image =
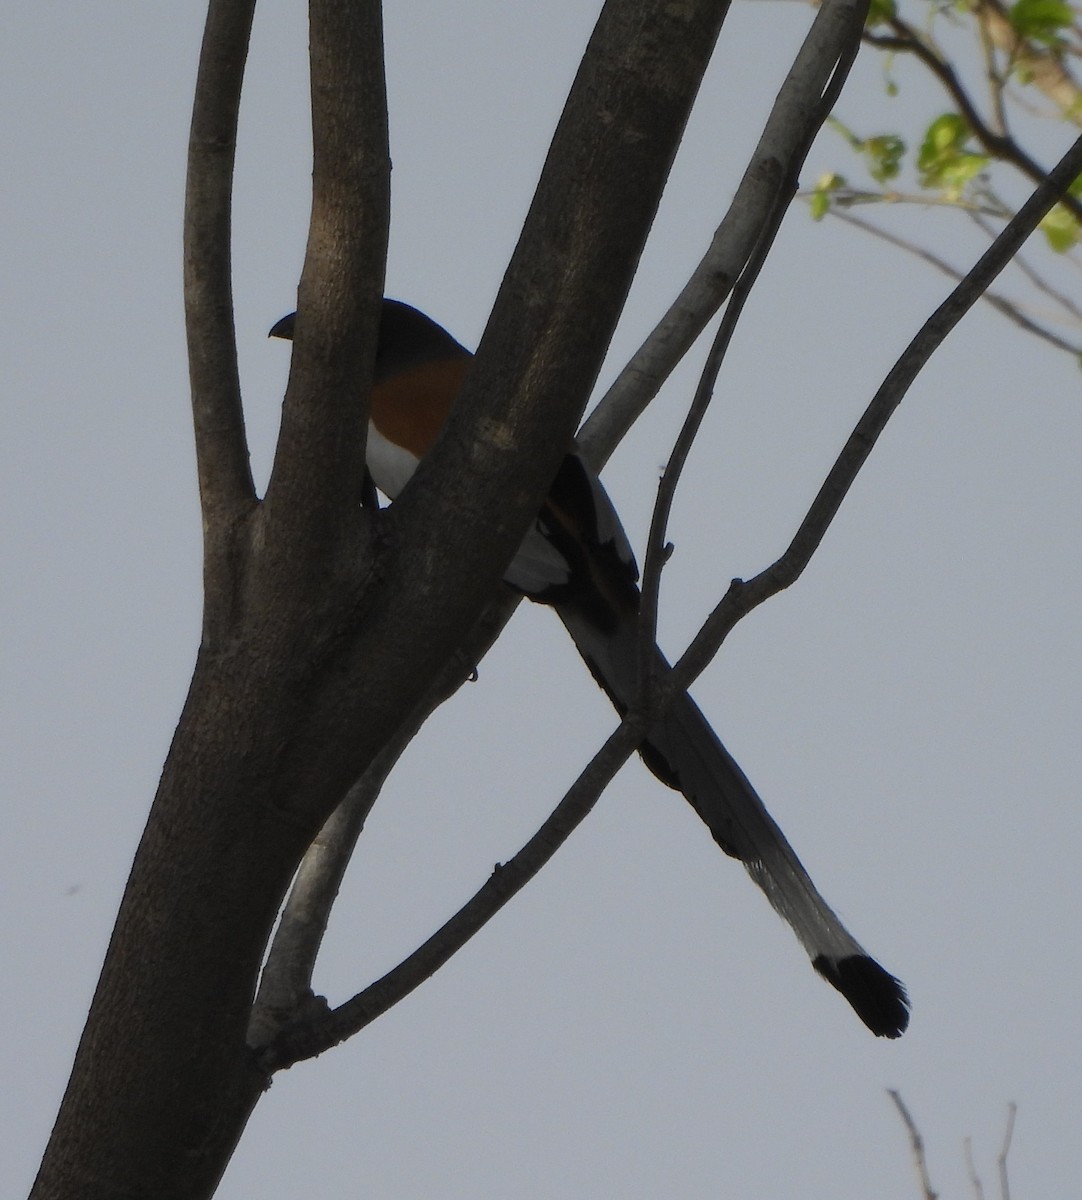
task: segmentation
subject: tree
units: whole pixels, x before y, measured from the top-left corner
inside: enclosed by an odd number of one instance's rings
[[[374,597],[365,627],[365,674],[327,679],[330,643],[348,623],[359,589],[363,519],[355,512],[360,472],[348,436],[320,445],[329,430],[357,423],[351,404],[364,365],[358,347],[371,320],[381,236],[379,129],[371,129],[359,162],[341,154],[342,132],[372,121],[373,15],[323,13],[323,39],[316,10],[316,59],[319,66],[355,55],[368,65],[363,87],[316,89],[328,142],[317,145],[317,182],[328,204],[318,204],[311,259],[330,273],[301,308],[326,306],[323,324],[335,344],[302,343],[283,428],[282,456],[261,513],[282,513],[265,562],[239,585],[234,566],[250,552],[251,511],[232,406],[232,438],[220,437],[222,406],[235,405],[236,389],[228,354],[224,273],[207,280],[204,264],[224,266],[223,247],[195,249],[192,265],[197,430],[202,422],[201,478],[208,516],[207,625],[195,682],[136,869],[55,1145],[75,1155],[55,1154],[40,1185],[45,1195],[75,1162],[153,1184],[157,1194],[205,1194],[263,1082],[242,1051],[251,982],[282,891],[304,846],[362,767],[422,702],[421,686],[440,664],[419,651],[418,620]],[[523,476],[521,463],[491,462],[476,478],[477,491],[461,496],[439,474],[439,462],[392,519],[436,567],[431,581],[410,579],[409,597],[446,584],[456,603],[444,607],[432,636],[447,662],[481,608],[551,469],[529,440],[543,441],[532,407],[516,399],[512,350],[557,338],[574,352],[560,355],[544,388],[561,399],[554,411],[571,429],[638,251],[631,232],[590,226],[587,253],[623,262],[602,303],[566,287],[535,337],[522,338],[514,286],[502,303],[511,332],[490,334],[493,384],[479,371],[475,390],[506,398],[535,476],[500,539],[476,551],[467,530]],[[196,130],[195,153],[209,158],[210,189],[193,188],[194,225],[221,234],[228,173],[222,165],[221,113],[211,104],[209,135]],[[237,45],[245,39],[233,8],[216,6],[206,64],[236,79]],[[207,940],[177,947],[178,961],[147,961],[147,925],[153,918],[193,926]],[[587,177],[590,185],[605,188],[641,238],[656,191],[647,188],[637,223],[627,211],[625,177],[611,170]],[[539,287],[538,264],[563,261],[544,240],[523,269],[531,289]],[[147,906],[162,872],[176,879],[168,906]],[[289,451],[324,468],[318,481],[290,471]],[[339,256],[343,229],[368,232],[362,251]],[[436,538],[436,512],[454,510],[457,533]],[[205,1141],[208,1096],[213,1102],[216,1145]],[[133,1008],[129,989],[152,981],[155,988]],[[338,496],[340,519],[329,523],[321,506]],[[327,403],[326,420],[304,420],[317,400]],[[669,152],[682,120],[669,113]],[[643,163],[622,164],[642,187]],[[260,803],[253,810],[240,802],[258,786]],[[380,720],[358,721],[366,701]],[[194,1162],[184,1151],[196,1143],[205,1156]],[[225,793],[237,796],[238,809],[219,805]],[[202,227],[198,214],[205,203],[214,218]],[[651,163],[658,185],[667,163]],[[260,680],[258,700],[247,694],[254,678]],[[267,792],[268,763],[277,777]],[[620,254],[606,240],[620,236]]]

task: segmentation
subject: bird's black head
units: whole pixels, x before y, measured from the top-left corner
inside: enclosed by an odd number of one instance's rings
[[[430,362],[465,356],[469,353],[455,338],[433,320],[415,308],[401,301],[385,298],[382,302],[374,372],[376,381],[390,377],[402,371]],[[296,313],[291,313],[278,321],[270,330],[268,336],[293,340]]]

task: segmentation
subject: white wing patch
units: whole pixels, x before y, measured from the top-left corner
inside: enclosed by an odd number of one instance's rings
[[[534,522],[503,577],[507,583],[527,595],[537,595],[569,582],[571,573],[567,560]],[[392,501],[401,493],[417,467],[419,460],[407,450],[384,437],[370,420],[368,427],[367,465],[378,490]],[[586,468],[585,473],[589,481],[596,532],[601,543],[613,542],[619,559],[634,564],[634,555],[610,500],[596,476]]]
[[[419,460],[407,450],[383,437],[373,423],[369,420],[366,459],[367,465],[378,490],[393,501],[405,486],[415,470]]]

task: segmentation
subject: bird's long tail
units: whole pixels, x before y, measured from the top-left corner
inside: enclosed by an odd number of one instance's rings
[[[872,1032],[888,1038],[898,1037],[908,1024],[909,1006],[904,986],[865,952],[824,900],[742,770],[722,744],[687,692],[677,695],[639,748],[645,762],[659,779],[684,794],[724,852],[740,860],[781,917],[787,921],[810,956],[815,970],[841,993]],[[595,678],[622,712],[634,701],[638,685],[638,629],[632,613],[608,629],[600,629],[595,619],[572,606],[557,605],[558,612]],[[657,668],[660,673],[671,669],[658,651]]]

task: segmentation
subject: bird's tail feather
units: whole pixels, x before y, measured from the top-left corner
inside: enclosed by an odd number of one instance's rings
[[[740,767],[722,744],[692,698],[686,692],[676,696],[644,740],[640,753],[649,768],[664,782],[682,793],[705,823],[722,851],[740,860],[781,917],[789,924],[809,955],[817,972],[842,993],[866,1025],[879,1036],[898,1037],[908,1023],[908,1000],[903,986],[864,951],[824,900]],[[592,673],[622,712],[634,701],[638,685],[638,630],[633,617],[618,621],[613,629],[601,630],[594,619],[562,605],[558,611]],[[671,669],[658,651],[656,665],[659,673]]]

